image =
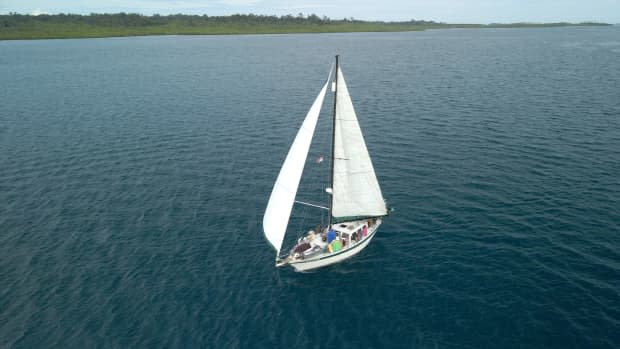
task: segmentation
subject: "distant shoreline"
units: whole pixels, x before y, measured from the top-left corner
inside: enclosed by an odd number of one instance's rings
[[[463,24],[450,24],[438,22],[413,20],[401,22],[362,21],[351,18],[349,19],[335,20],[314,15],[285,16],[241,15],[222,16],[192,15],[145,16],[137,14],[118,13],[112,14],[75,15],[71,14],[43,15],[36,16],[16,14],[0,15],[0,40],[20,40],[119,37],[163,35],[223,35],[325,33],[370,32],[394,32],[421,31],[429,29],[473,28],[537,28],[579,26],[611,26],[611,24],[594,22],[572,23],[563,22],[557,23]]]

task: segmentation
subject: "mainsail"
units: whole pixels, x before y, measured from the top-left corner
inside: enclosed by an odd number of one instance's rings
[[[335,114],[333,162],[332,219],[334,223],[362,218],[383,216],[387,214],[387,210],[363,136],[357,119],[349,93],[340,68],[336,72],[337,85]]]
[[[329,77],[311,107],[290,149],[278,176],[268,203],[263,220],[263,229],[266,237],[279,254],[291,213],[292,208],[301,178],[317,122],[331,75],[330,71]]]

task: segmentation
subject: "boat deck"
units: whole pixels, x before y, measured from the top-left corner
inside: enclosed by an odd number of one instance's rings
[[[292,248],[290,254],[283,260],[278,265],[290,264],[298,270],[298,265],[314,262],[323,261],[318,263],[313,263],[318,267],[334,263],[358,253],[369,241],[377,227],[381,224],[381,218],[360,220],[335,224],[331,225],[331,229],[325,228],[318,234],[314,231],[309,231],[307,235],[299,239],[297,244]]]

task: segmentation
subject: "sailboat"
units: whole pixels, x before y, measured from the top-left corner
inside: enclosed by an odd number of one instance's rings
[[[336,55],[335,74],[332,89],[334,96],[331,142],[331,187],[325,189],[329,195],[329,207],[294,200],[295,199],[321,109],[332,74],[332,70],[306,116],[292,144],[274,185],[263,219],[263,228],[265,236],[276,251],[276,267],[290,265],[297,271],[307,271],[340,262],[357,254],[367,246],[374,236],[388,210],[375,173],[339,63],[339,57]],[[281,249],[294,203],[309,205],[328,210],[329,223],[324,227],[311,230],[299,239],[286,255],[280,256]]]

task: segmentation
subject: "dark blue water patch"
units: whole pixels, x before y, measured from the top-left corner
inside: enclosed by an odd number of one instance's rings
[[[620,343],[620,79],[618,27],[509,30],[441,30],[416,33],[159,37],[0,42],[0,285],[0,347],[471,347],[618,347]],[[358,257],[310,274],[273,267],[274,252],[262,236],[262,216],[276,175],[299,125],[325,79],[335,52],[341,53],[343,69],[384,195],[396,211],[383,225],[374,240]],[[319,124],[298,198],[316,202],[327,202],[328,162],[314,163],[317,156],[329,154],[330,97]],[[286,239],[287,248],[301,231],[314,227],[323,218],[320,211],[296,207]]]

